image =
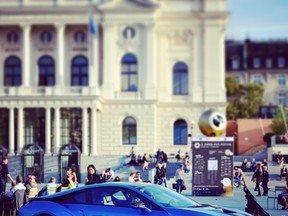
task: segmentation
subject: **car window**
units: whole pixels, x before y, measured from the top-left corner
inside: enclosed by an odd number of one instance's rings
[[[70,195],[63,196],[63,200],[62,198],[61,203],[78,204],[89,204],[89,202],[90,202],[88,197],[89,195],[89,190],[80,190],[82,191],[78,191],[74,193],[68,194]]]
[[[159,210],[160,208],[147,199],[141,195],[136,193],[133,191],[127,189],[119,188],[97,188],[92,190],[92,204],[97,205],[113,206],[122,207],[128,207],[130,208],[134,206],[135,207],[146,207],[152,210],[153,209],[157,209]]]
[[[200,204],[194,201],[187,198],[182,195],[164,187],[160,186],[153,185],[151,186],[147,184],[147,186],[141,186],[137,189],[141,192],[147,195],[156,201],[156,202],[165,207],[187,208],[190,207],[199,206]]]

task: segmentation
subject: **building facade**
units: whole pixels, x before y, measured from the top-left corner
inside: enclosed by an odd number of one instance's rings
[[[36,145],[43,150],[43,157],[49,158],[59,155],[65,146],[73,144],[78,148],[82,161],[102,155],[127,155],[133,145],[137,153],[154,153],[159,147],[167,152],[175,152],[180,148],[186,151],[190,149],[188,134],[200,134],[198,125],[191,132],[190,121],[197,121],[202,112],[210,107],[224,113],[226,105],[224,50],[225,30],[229,14],[225,10],[225,0],[109,0],[1,0],[0,5],[0,38],[1,44],[0,69],[0,144],[12,158],[32,151],[30,147]]]
[[[248,39],[244,41],[236,41],[226,40],[226,75],[230,76],[234,75],[240,84],[256,83],[264,86],[264,94],[263,100],[264,104],[269,106],[274,105],[280,105],[287,106],[288,100],[288,90],[287,86],[288,72],[288,40],[252,40]]]

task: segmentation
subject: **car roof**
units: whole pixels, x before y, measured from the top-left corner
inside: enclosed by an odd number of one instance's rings
[[[156,186],[156,187],[158,186],[153,184],[147,183],[139,183],[121,182],[105,182],[105,183],[86,185],[80,186],[76,188],[63,191],[64,192],[59,192],[49,195],[39,197],[31,198],[31,200],[43,200],[51,198],[56,198],[61,196],[79,191],[84,190],[95,188],[108,187],[118,187],[130,189],[134,189],[140,186],[140,187],[149,185],[150,186]]]

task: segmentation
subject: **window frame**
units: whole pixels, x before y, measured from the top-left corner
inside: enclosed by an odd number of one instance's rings
[[[6,58],[4,64],[4,86],[9,87],[13,87],[20,86],[22,83],[22,64],[20,58],[19,58],[16,56],[10,56]]]
[[[231,64],[231,68],[234,70],[236,70],[240,69],[240,59],[237,57],[233,57],[235,58],[232,58]]]
[[[258,74],[255,74],[253,77],[253,83],[260,85],[264,84],[263,83],[262,80],[262,76]]]
[[[89,61],[87,57],[83,55],[76,55],[71,61],[71,82],[71,86],[89,86]]]
[[[188,78],[189,80],[188,69],[189,71],[187,64],[183,62],[176,62],[173,67],[173,95],[188,95],[189,93],[189,83]]]
[[[277,60],[277,64],[278,68],[282,68],[286,67],[286,61],[284,57],[278,57]]]
[[[122,124],[122,144],[125,145],[136,145],[137,143],[137,123],[136,119],[130,116],[127,116],[127,117],[123,119]],[[125,133],[127,130],[127,139],[125,138],[126,134]],[[131,121],[133,122],[128,122]],[[126,139],[127,141],[125,141]]]
[[[123,33],[122,33],[124,38],[127,39],[134,39],[136,36],[136,32],[135,28],[131,26],[128,26],[124,28]]]
[[[285,92],[279,92],[278,95],[278,102],[279,104],[284,106],[285,107],[287,103],[287,93]]]
[[[285,74],[279,74],[278,77],[278,85],[281,86],[286,86],[286,78]]]
[[[51,56],[45,55],[38,59],[38,77],[39,75],[38,82],[38,86],[43,86],[41,87],[50,86],[55,86],[55,63],[54,59]]]
[[[40,37],[40,42],[43,44],[48,44],[52,42],[53,40],[53,33],[49,30],[45,30],[41,32]]]
[[[86,32],[85,32],[81,30],[77,31],[74,33],[74,34],[73,38],[75,43],[78,44],[82,44],[87,43],[87,36]]]
[[[253,60],[253,68],[256,69],[260,68],[261,66],[261,59],[258,57],[254,57]]]
[[[189,144],[188,143],[188,126],[186,121],[182,119],[178,119],[174,122],[173,127],[173,141],[174,145],[180,146]]]
[[[137,92],[138,90],[138,62],[137,58],[134,54],[130,53],[128,53],[124,55],[121,60],[121,91],[126,92]],[[134,79],[134,83],[133,81]]]
[[[19,33],[16,31],[11,31],[9,32],[8,33],[6,39],[7,43],[12,44],[17,44],[19,41]]]

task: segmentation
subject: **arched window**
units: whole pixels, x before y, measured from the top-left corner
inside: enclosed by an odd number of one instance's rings
[[[187,145],[188,136],[187,131],[187,124],[184,120],[180,119],[174,123],[174,145]]]
[[[49,56],[44,56],[40,58],[38,62],[39,80],[39,86],[54,86],[55,84],[55,64],[53,59]]]
[[[48,31],[43,31],[40,36],[40,41],[43,43],[51,43],[52,41],[52,32]]]
[[[122,129],[122,143],[125,144],[137,144],[137,126],[136,121],[135,119],[131,117],[128,117],[123,120]]]
[[[21,62],[19,58],[15,56],[10,56],[5,60],[4,67],[4,85],[7,86],[19,86],[21,85],[22,77],[22,73]]]
[[[85,43],[87,40],[87,36],[85,32],[83,31],[77,31],[74,35],[74,42],[77,43]]]
[[[77,56],[72,59],[71,74],[71,85],[74,86],[87,86],[88,84],[88,59],[84,56]]]
[[[10,44],[14,44],[18,43],[19,39],[19,36],[17,32],[13,31],[12,31],[8,33],[7,36],[7,42]]]
[[[175,64],[173,68],[173,94],[176,95],[187,95],[188,93],[188,68],[186,64],[182,62],[179,62]]]
[[[137,64],[137,58],[132,54],[125,54],[127,55],[123,56],[121,63],[122,68],[121,69],[121,90],[124,91],[137,91],[138,87],[138,82],[137,69],[138,71]]]

